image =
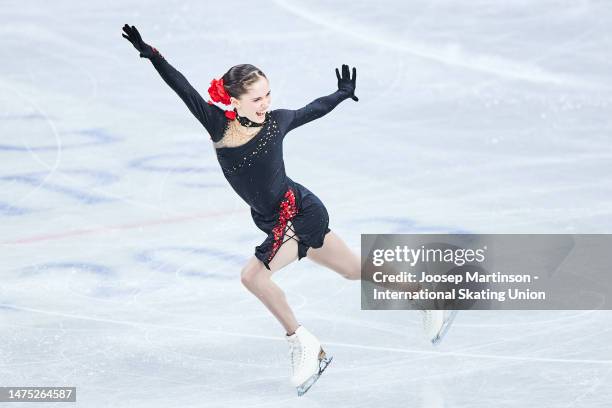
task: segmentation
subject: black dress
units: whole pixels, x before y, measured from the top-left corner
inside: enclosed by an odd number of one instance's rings
[[[256,226],[268,235],[262,244],[255,248],[255,256],[269,269],[269,264],[282,244],[288,240],[283,241],[285,235],[298,241],[298,260],[306,256],[308,248],[318,248],[323,245],[324,237],[330,230],[327,210],[319,198],[305,187],[289,178],[285,172],[282,145],[286,133],[295,128],[325,115],[351,95],[345,91],[339,90],[331,94],[317,99],[298,110],[277,109],[267,113],[266,121],[257,135],[241,146],[216,148],[216,154],[225,177],[236,192],[251,208],[251,214]],[[150,60],[164,80],[179,96],[194,115],[206,129],[215,143],[222,139],[229,124],[229,120],[222,109],[205,101],[180,72],[173,68],[159,53]]]

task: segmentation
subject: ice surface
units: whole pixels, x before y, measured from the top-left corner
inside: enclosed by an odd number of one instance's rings
[[[289,362],[281,328],[255,297],[240,285],[239,271],[265,236],[251,222],[249,211],[225,182],[206,133],[150,65],[120,36],[123,23],[131,24],[202,92],[231,65],[247,62],[260,66],[270,78],[274,107],[297,108],[336,89],[334,68],[344,63],[358,67],[357,102],[346,101],[324,118],[291,132],[284,141],[287,174],[316,193],[328,207],[331,228],[358,252],[361,233],[474,232],[491,233],[610,233],[612,229],[612,92],[612,5],[604,1],[392,1],[381,3],[362,1],[188,2],[184,1],[4,2],[0,5],[0,245],[1,257],[0,316],[0,386],[77,386],[78,407],[605,407],[612,401],[611,312],[462,312],[440,348],[432,349],[422,337],[418,313],[406,311],[360,311],[359,286],[304,259],[275,274],[300,320],[324,342],[335,361],[309,393],[298,400],[288,381]]]

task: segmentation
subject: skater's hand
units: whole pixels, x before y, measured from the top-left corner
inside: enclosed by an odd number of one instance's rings
[[[147,44],[143,41],[141,36],[135,26],[130,26],[126,23],[123,28],[124,34],[121,35],[133,44],[132,45],[139,51],[141,58],[151,58],[158,53],[156,49]]]
[[[360,100],[354,95],[356,84],[356,69],[354,66],[352,69],[352,79],[351,79],[348,65],[344,64],[342,66],[342,77],[337,67],[335,70],[338,81],[338,88],[349,93],[351,97],[354,101]]]

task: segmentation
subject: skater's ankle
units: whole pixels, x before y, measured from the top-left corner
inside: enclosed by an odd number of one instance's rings
[[[299,324],[292,332],[288,332],[287,331],[286,336],[289,337],[295,334],[295,333],[300,326]]]

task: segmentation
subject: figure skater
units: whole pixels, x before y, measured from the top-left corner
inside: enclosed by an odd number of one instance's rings
[[[206,102],[181,73],[171,66],[157,50],[143,41],[137,29],[126,24],[123,28],[123,36],[140,52],[140,57],[149,59],[162,78],[178,95],[210,135],[224,176],[235,191],[250,207],[253,221],[267,236],[241,271],[241,282],[262,302],[284,327],[290,348],[292,371],[291,381],[300,395],[307,391],[330,363],[332,358],[326,354],[317,338],[297,321],[284,293],[271,278],[272,274],[292,262],[307,257],[351,280],[361,279],[360,259],[339,236],[329,229],[329,218],[325,207],[319,198],[309,190],[286,175],[283,159],[282,141],[289,131],[325,115],[346,99],[359,100],[355,94],[356,80],[356,68],[352,68],[352,77],[348,65],[342,65],[341,72],[336,68],[338,90],[328,95],[320,97],[299,110],[278,109],[270,111],[271,101],[270,84],[265,74],[255,66],[248,64],[233,65],[220,79],[213,79],[208,90],[212,101],[231,106],[233,110],[223,110],[210,101]]]

